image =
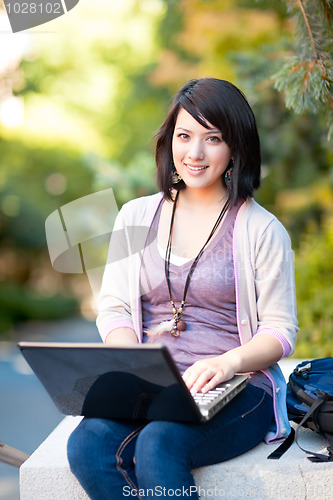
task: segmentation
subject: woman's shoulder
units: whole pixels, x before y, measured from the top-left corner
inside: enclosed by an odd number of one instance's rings
[[[137,198],[131,200],[124,204],[121,209],[121,214],[127,218],[129,218],[138,223],[143,223],[147,219],[149,220],[154,214],[159,204],[163,197],[163,193],[155,193],[155,194],[144,196]]]
[[[245,218],[251,219],[252,222],[256,222],[259,226],[266,222],[266,225],[276,221],[279,225],[283,225],[274,214],[269,211],[252,198],[248,198],[242,205],[239,213]]]
[[[281,221],[276,216],[261,205],[252,198],[248,198],[243,204],[238,212],[239,224],[241,226],[247,227],[249,231],[257,235],[267,233],[272,233],[289,238],[287,231]]]
[[[248,198],[242,205],[241,207],[243,214],[243,216],[250,217],[256,220],[259,216],[260,222],[258,223],[260,223],[265,220],[268,222],[273,221],[271,220],[276,219],[275,215],[270,212],[256,201],[252,198]]]

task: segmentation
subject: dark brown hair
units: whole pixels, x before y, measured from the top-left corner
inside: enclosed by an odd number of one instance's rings
[[[233,205],[238,199],[245,199],[253,196],[253,191],[260,186],[261,165],[260,142],[255,119],[253,112],[243,93],[230,82],[213,78],[204,78],[190,81],[182,87],[176,95],[165,119],[156,135],[157,142],[155,156],[157,168],[157,182],[159,188],[167,199],[171,199],[171,189],[185,189],[186,187],[183,181],[177,184],[172,184],[171,176],[173,164],[172,141],[174,129],[178,114],[181,108],[185,109],[197,121],[206,128],[208,128],[208,122],[221,131],[223,140],[229,145],[234,162],[231,181],[228,187],[230,200]]]

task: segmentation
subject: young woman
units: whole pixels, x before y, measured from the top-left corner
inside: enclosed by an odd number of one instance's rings
[[[249,385],[227,407],[207,423],[201,424],[156,421],[145,423],[85,418],[69,438],[68,453],[71,469],[92,499],[120,499],[128,494],[155,497],[165,488],[198,498],[191,469],[227,460],[247,451],[263,440],[276,442],[286,437],[290,430],[285,403],[285,382],[277,363],[279,359],[293,353],[297,330],[293,260],[289,237],[277,219],[253,200],[253,193],[260,183],[260,144],[253,112],[241,91],[227,81],[208,78],[189,81],[178,93],[157,135],[156,157],[159,194],[134,200],[124,205],[118,216],[115,229],[150,227],[151,238],[147,237],[142,251],[120,260],[115,254],[106,267],[100,298],[97,324],[103,340],[110,345],[128,345],[140,342],[163,343],[168,347],[188,387],[193,393],[208,390],[239,373],[249,374]],[[114,251],[111,237],[110,256]]]

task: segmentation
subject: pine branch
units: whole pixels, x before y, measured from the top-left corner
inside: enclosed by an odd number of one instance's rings
[[[279,72],[273,76],[276,89],[285,93],[286,105],[298,113],[310,112],[321,113],[326,116],[328,127],[332,130],[333,91],[333,0],[286,0],[290,11],[296,19],[295,42],[295,55],[288,58]]]
[[[319,3],[321,3],[324,13],[325,17],[328,23],[332,23],[333,17],[333,2],[329,0],[319,0]]]
[[[313,34],[311,28],[309,20],[304,8],[302,0],[296,0],[297,3],[301,11],[306,25],[310,40],[311,45],[313,50],[315,60],[316,59],[317,61],[318,57],[317,50],[316,51],[316,46]]]

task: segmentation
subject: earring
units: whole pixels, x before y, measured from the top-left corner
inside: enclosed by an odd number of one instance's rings
[[[225,178],[225,183],[226,187],[229,187],[231,183],[233,167],[234,165],[234,160],[231,159],[228,167],[225,173],[224,180]]]
[[[172,168],[172,172],[171,179],[173,184],[176,184],[182,181],[182,179],[181,177],[176,170],[175,166],[173,164]]]

